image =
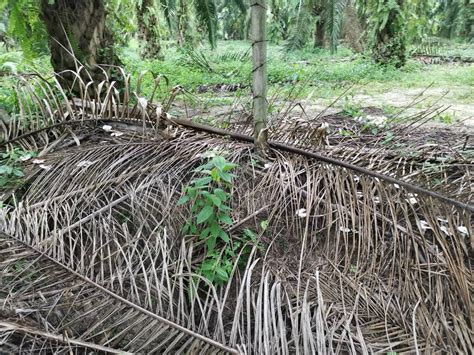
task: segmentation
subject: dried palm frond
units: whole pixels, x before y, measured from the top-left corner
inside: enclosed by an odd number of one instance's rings
[[[0,330],[4,338],[3,343],[19,352],[55,351],[64,352],[75,348],[117,353],[125,351],[140,352],[200,351],[206,353],[211,347],[237,354],[237,350],[194,332],[177,323],[186,319],[177,319],[173,321],[166,319],[147,309],[157,307],[171,311],[168,307],[176,302],[179,307],[180,299],[168,298],[174,294],[170,285],[162,284],[163,288],[157,289],[160,271],[151,267],[167,266],[174,254],[160,242],[159,234],[156,234],[148,247],[171,253],[164,255],[158,253],[150,259],[151,251],[144,249],[138,257],[141,262],[139,269],[148,265],[147,273],[133,276],[128,274],[134,267],[130,258],[137,251],[136,246],[144,241],[135,237],[135,241],[118,249],[114,260],[100,261],[117,267],[112,271],[108,269],[107,280],[87,276],[88,272],[81,273],[28,245],[24,245],[7,236],[2,236],[0,240],[2,247],[2,317],[8,322],[0,322]],[[149,297],[159,291],[163,304],[155,302]],[[156,276],[151,279],[141,279],[148,274]],[[161,271],[172,272],[167,267]],[[166,242],[166,235],[163,235],[162,242]],[[37,329],[46,328],[47,332]]]
[[[246,170],[250,146],[211,139],[189,133],[176,141],[100,146],[64,155],[57,160],[51,160],[54,169],[40,173],[23,197],[21,205],[10,214],[8,231],[17,237],[48,252],[54,259],[101,284],[113,286],[109,279],[116,279],[115,285],[127,285],[126,279],[130,277],[129,298],[137,303],[154,289],[165,290],[164,285],[148,286],[159,262],[154,261],[148,275],[141,276],[140,268],[150,259],[139,246],[148,238],[159,239],[154,231],[157,227],[165,229],[175,241],[188,214],[176,205],[181,186],[192,178],[190,171],[201,162],[199,154],[214,146],[231,151],[230,159],[242,166],[234,193],[234,221],[263,212],[269,226],[263,239],[272,245],[273,255],[290,254],[277,271],[288,282],[291,304],[303,304],[305,275],[312,276],[315,270],[320,270],[329,286],[326,293],[332,304],[340,302],[350,309],[358,306],[360,297],[374,303],[373,307],[397,307],[397,317],[388,321],[383,309],[360,317],[360,328],[368,332],[370,321],[379,315],[381,324],[389,322],[391,331],[370,332],[362,339],[372,348],[393,331],[400,346],[389,340],[383,347],[398,349],[408,349],[413,346],[412,327],[405,325],[404,316],[411,314],[421,294],[426,301],[418,307],[420,324],[435,324],[437,315],[462,314],[466,317],[470,291],[464,259],[468,249],[466,236],[459,227],[463,225],[471,236],[469,215],[436,203],[432,199],[407,193],[403,188],[390,187],[379,181],[350,173],[345,169],[282,155],[266,169]],[[184,300],[177,310],[165,314],[177,314],[178,319],[186,319],[182,313],[186,298],[184,289],[179,297],[167,296],[165,292],[149,296],[157,302],[167,304],[170,299]],[[284,341],[299,347],[305,346],[299,332],[300,323],[295,323],[293,332]],[[430,327],[417,329],[419,347],[435,345],[423,342]],[[232,345],[247,344],[249,352],[258,351],[259,346],[239,337]],[[438,304],[439,299],[449,300],[450,292],[456,292],[460,297],[447,308],[446,303]],[[120,266],[121,255],[130,255],[137,259]],[[454,320],[439,328],[441,340],[446,332]],[[189,260],[189,270],[177,274],[192,274],[196,261]],[[344,285],[342,294],[335,293],[335,280]],[[346,336],[344,328],[333,330],[336,338]],[[87,168],[77,166],[82,161],[95,162]],[[152,301],[141,301],[140,306],[149,305],[156,309]],[[136,237],[125,236],[126,231],[138,233]],[[289,266],[286,273],[280,269],[286,262]],[[171,276],[175,274],[168,266],[165,272]],[[347,284],[354,288],[353,293],[344,294],[350,289]],[[449,349],[455,344],[441,346],[444,350]],[[353,347],[360,350],[362,345],[358,342]],[[333,316],[341,317],[342,308]],[[203,254],[193,251],[193,258]],[[157,252],[159,247],[145,248]],[[183,250],[196,250],[189,245]],[[174,254],[170,250],[160,256]],[[176,261],[166,265],[184,264]]]
[[[184,352],[237,351],[243,353],[340,353],[427,352],[468,353],[473,343],[471,303],[472,206],[347,163],[275,142],[269,155],[273,160],[261,162],[254,154],[249,136],[205,128],[208,134],[185,127],[186,121],[167,120],[172,132],[167,138],[157,134],[155,121],[137,109],[140,101],[130,111],[121,96],[104,94],[92,104],[87,100],[73,107],[70,101],[60,101],[59,105],[70,106],[68,117],[61,116],[47,129],[28,135],[28,129],[39,131],[41,112],[30,128],[11,128],[9,138],[24,146],[48,147],[53,137],[69,137],[92,133],[95,139],[84,142],[78,147],[50,150],[44,157],[48,170],[30,166],[28,184],[20,190],[4,218],[0,266],[2,278],[1,332],[9,349],[37,350],[46,347],[60,351],[106,347],[108,351],[149,352]],[[205,245],[194,235],[183,236],[181,229],[191,212],[177,203],[183,188],[195,178],[195,168],[203,163],[202,154],[210,149],[227,153],[227,159],[238,164],[231,202],[233,224],[228,231],[233,240],[241,240],[244,228],[257,232],[260,241],[251,254],[234,261],[234,270],[227,286],[214,287],[199,275],[199,266],[205,255]],[[363,158],[363,151],[347,153],[348,160],[393,173],[395,157],[385,164]]]
[[[410,114],[403,120],[404,112],[418,102],[418,99],[395,115],[383,126],[372,125],[377,133],[365,132],[365,125],[358,120],[339,114],[326,115],[322,114],[315,117],[309,117],[304,110],[289,97],[290,104],[284,105],[272,119],[269,129],[269,140],[286,144],[360,166],[364,166],[373,171],[421,186],[468,203],[473,200],[474,196],[472,172],[474,171],[474,157],[472,148],[469,143],[474,133],[472,127],[459,127],[437,129],[431,128],[424,128],[423,124],[432,120],[445,109],[435,105],[415,115]],[[250,122],[242,123],[230,124],[230,129],[250,136],[253,129]],[[318,134],[322,126],[327,126],[327,143],[322,143]],[[405,121],[403,125],[390,121]]]

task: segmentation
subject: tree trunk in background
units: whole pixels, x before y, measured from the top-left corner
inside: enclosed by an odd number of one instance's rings
[[[380,16],[375,28],[375,35],[373,49],[373,56],[376,62],[382,64],[394,64],[397,68],[404,65],[406,61],[406,37],[405,33],[406,29],[406,23],[404,13],[404,0],[396,0],[395,3],[391,0],[379,0],[379,6],[383,7],[384,11],[388,11],[388,17],[387,21],[384,21],[383,16]]]
[[[325,34],[325,26],[323,16],[322,18],[323,12],[323,7],[321,3],[318,4],[314,6],[313,14],[317,17],[315,25],[314,38],[314,48],[323,48],[324,46]]]
[[[152,59],[158,58],[162,60],[161,45],[158,30],[158,22],[157,17],[153,10],[154,4],[154,0],[142,0],[141,2],[137,2],[137,14],[138,36],[141,43],[141,54],[143,58]]]
[[[177,12],[177,38],[178,46],[183,47],[186,43],[190,42],[189,31],[189,17],[188,0],[179,0],[177,6],[178,7]]]
[[[251,8],[251,28],[253,72],[253,109],[254,131],[254,138],[256,149],[263,156],[267,140],[267,113],[268,109],[267,94],[267,53],[266,30],[266,16],[267,9],[266,4],[266,0],[253,0]]]
[[[103,0],[41,0],[41,17],[45,24],[50,38],[51,62],[54,69],[57,73],[67,70],[76,70],[77,65],[74,55],[82,64],[87,66],[94,80],[103,80],[103,72],[97,68],[96,64],[119,64],[113,49],[113,37],[106,27],[106,13]],[[61,80],[72,89],[71,85],[75,77],[70,73],[64,73]],[[70,54],[71,45],[75,55]]]
[[[466,13],[467,13],[466,17],[466,21],[463,32],[463,36],[471,40],[471,43],[474,39],[474,1],[472,0],[465,0],[465,5],[464,3]]]
[[[355,7],[352,3],[348,3],[350,4],[345,8],[342,26],[341,35],[345,42],[346,46],[347,46],[357,53],[361,53],[365,50],[363,38],[364,34],[364,30],[363,28]]]
[[[314,47],[317,48],[324,48],[325,32],[324,27],[324,23],[322,19],[319,19],[316,24],[315,32],[314,37]]]

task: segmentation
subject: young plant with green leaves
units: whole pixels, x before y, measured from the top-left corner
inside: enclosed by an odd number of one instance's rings
[[[191,182],[190,186],[185,187],[184,194],[178,201],[178,205],[191,204],[191,216],[183,228],[183,232],[190,235],[195,235],[206,244],[206,255],[198,271],[211,282],[221,284],[228,280],[234,264],[233,260],[236,254],[235,246],[232,245],[229,235],[226,231],[226,226],[232,225],[232,219],[230,213],[231,209],[228,204],[230,199],[234,175],[230,172],[238,165],[227,161],[225,157],[214,152],[207,152],[202,157],[208,161],[194,171],[201,176]]]
[[[6,188],[14,186],[19,183],[24,176],[24,173],[21,164],[21,162],[28,160],[36,155],[34,152],[25,151],[19,148],[15,148],[10,151],[5,152],[0,154],[0,188]]]

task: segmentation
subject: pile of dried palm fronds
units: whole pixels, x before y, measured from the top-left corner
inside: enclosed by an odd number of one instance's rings
[[[30,163],[26,185],[8,194],[10,204],[3,211],[0,240],[1,298],[0,344],[7,352],[18,352],[203,353],[219,352],[283,354],[292,353],[352,353],[425,352],[470,353],[473,341],[471,305],[472,283],[472,205],[433,194],[401,181],[327,159],[274,144],[267,162],[256,157],[246,135],[218,136],[175,124],[166,113],[169,103],[154,107],[138,93],[120,92],[109,82],[97,84],[94,98],[89,96],[84,82],[81,100],[69,101],[60,86],[38,79],[35,85],[26,80],[20,87],[23,120],[4,126],[8,148],[15,144],[42,152],[36,164]],[[203,152],[217,150],[239,166],[232,193],[232,224],[228,231],[234,241],[240,239],[245,228],[255,230],[260,240],[249,255],[236,260],[229,284],[220,288],[211,284],[196,273],[206,249],[196,236],[183,236],[181,230],[191,211],[176,204],[183,188],[194,178],[195,168],[203,163]],[[393,174],[405,161],[356,150],[344,153],[338,148],[326,148],[326,154]],[[470,164],[456,179],[457,196],[470,197]],[[446,180],[451,167],[445,166]]]

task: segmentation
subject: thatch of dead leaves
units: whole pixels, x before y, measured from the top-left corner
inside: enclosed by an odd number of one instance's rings
[[[419,352],[471,353],[472,347],[472,244],[472,206],[464,210],[423,194],[416,194],[403,186],[314,159],[274,150],[268,153],[272,160],[263,162],[254,155],[251,144],[175,126],[165,134],[152,129],[150,101],[131,91],[128,77],[124,95],[108,82],[99,83],[95,97],[89,97],[84,82],[80,105],[68,100],[61,86],[33,77],[19,85],[23,120],[4,124],[5,140],[40,152],[43,168],[30,163],[27,184],[10,194],[10,207],[3,208],[0,242],[0,315],[0,344],[7,352],[52,353],[86,352],[125,353],[229,353],[304,354]],[[256,231],[260,241],[240,263],[236,260],[229,284],[217,288],[196,273],[206,249],[195,235],[182,235],[182,226],[190,215],[189,208],[176,205],[183,188],[197,175],[193,170],[204,162],[203,153],[211,150],[226,152],[227,159],[239,165],[232,192],[232,225],[228,231],[234,241],[241,238],[244,227]],[[465,183],[459,183],[459,196],[470,196]],[[163,109],[155,111],[154,123],[163,117]],[[383,160],[388,173],[399,169]],[[112,132],[101,128],[104,123],[112,126]],[[269,221],[266,230],[260,226],[263,220]]]

